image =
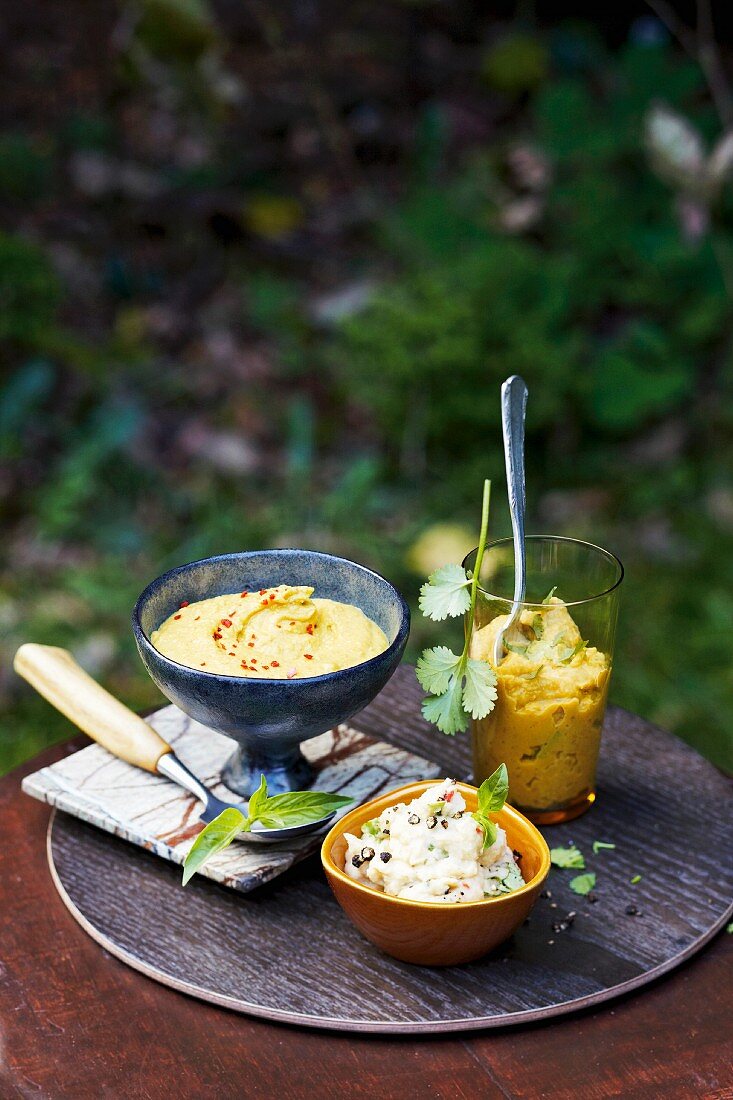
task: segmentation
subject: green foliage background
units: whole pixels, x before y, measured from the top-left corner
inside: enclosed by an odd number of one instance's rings
[[[151,3],[120,61],[117,90],[151,109],[139,57],[153,57],[176,92],[180,117],[208,133],[206,158],[194,168],[152,164],[161,198],[86,195],[91,227],[104,228],[102,244],[74,241],[78,264],[59,263],[59,233],[43,211],[68,193],[63,164],[82,150],[111,160],[123,156],[113,117],[101,110],[54,121],[47,139],[12,130],[0,136],[0,194],[13,214],[0,234],[0,335],[8,367],[0,399],[3,667],[0,690],[7,718],[0,746],[0,767],[9,768],[69,729],[13,677],[9,661],[21,640],[69,645],[110,688],[134,708],[157,702],[130,644],[129,610],[143,584],[168,566],[203,555],[257,546],[299,544],[337,550],[379,568],[403,588],[414,608],[421,579],[415,540],[431,531],[440,556],[442,523],[477,529],[481,478],[503,481],[498,392],[505,376],[520,372],[528,382],[529,528],[588,538],[617,552],[627,568],[612,699],[675,731],[721,766],[733,768],[730,717],[733,706],[733,361],[733,226],[729,184],[702,204],[710,222],[698,233],[686,232],[678,192],[652,172],[643,148],[644,118],[659,99],[691,120],[709,143],[719,132],[698,68],[661,37],[611,51],[584,27],[511,32],[473,55],[479,102],[500,103],[502,117],[487,139],[457,142],[449,108],[437,97],[415,106],[411,136],[400,153],[398,186],[377,170],[349,181],[362,218],[326,246],[318,222],[335,201],[333,188],[315,200],[312,181],[231,162],[234,107],[222,101],[229,64],[224,32],[205,7]],[[109,226],[157,218],[167,227],[161,257],[151,263],[122,229],[103,237]],[[185,213],[225,190],[224,239],[213,240]],[[543,178],[518,187],[507,164],[519,145]],[[216,271],[201,298],[180,290],[211,257]],[[445,632],[416,616],[409,656]],[[492,524],[495,537],[508,533],[505,498],[496,492]],[[517,201],[534,202],[532,217],[518,228],[506,219]],[[159,41],[160,21],[171,9],[181,34]],[[346,287],[349,306],[317,306]],[[204,56],[210,59],[193,80],[190,67]]]

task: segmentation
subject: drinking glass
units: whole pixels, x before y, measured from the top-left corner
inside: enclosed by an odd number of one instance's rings
[[[548,824],[569,820],[589,809],[596,797],[596,768],[612,663],[619,594],[624,568],[613,554],[593,544],[559,536],[526,536],[527,584],[525,601],[521,605],[520,630],[513,629],[503,661],[497,666],[497,703],[488,717],[472,722],[474,781],[478,785],[504,761],[509,772],[509,801],[535,823]],[[511,612],[514,581],[514,555],[512,539],[502,539],[488,546],[483,559],[473,624],[470,656],[494,663],[494,639],[502,623],[494,621]],[[471,575],[477,555],[474,549],[462,563]]]

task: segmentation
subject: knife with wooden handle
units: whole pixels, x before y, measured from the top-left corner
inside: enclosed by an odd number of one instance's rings
[[[16,651],[13,669],[50,703],[101,746],[127,763],[165,777],[185,788],[204,804],[199,818],[208,824],[226,809],[235,808],[248,817],[248,803],[227,803],[215,796],[183,763],[164,739],[147,723],[108,692],[83,670],[68,651],[62,648],[27,642]],[[335,816],[332,812],[314,821],[298,825],[269,828],[256,821],[250,830],[239,837],[247,841],[272,843],[294,839],[323,828]]]
[[[81,668],[70,653],[63,648],[33,643],[24,643],[17,651],[14,660],[14,670],[56,708],[99,744],[124,761],[153,773],[157,772],[160,758],[173,750],[152,727],[108,692]]]

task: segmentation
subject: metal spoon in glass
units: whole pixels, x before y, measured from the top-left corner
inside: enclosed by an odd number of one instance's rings
[[[217,798],[183,763],[159,734],[145,721],[106,691],[80,667],[69,652],[61,648],[27,642],[19,648],[14,659],[14,670],[32,685],[50,703],[105,749],[126,762],[155,774],[164,776],[186,789],[204,804],[199,818],[207,824],[228,808],[233,807],[248,815],[248,803],[228,803]],[[268,828],[255,821],[250,831],[239,834],[238,840],[270,843],[292,840],[322,829],[334,816],[333,812],[315,821],[291,827]]]
[[[525,419],[528,391],[526,384],[520,376],[512,375],[503,384],[501,390],[502,425],[509,504],[510,509],[514,547],[515,579],[512,610],[507,621],[495,638],[494,665],[498,666],[504,657],[505,638],[519,617],[526,592],[525,512],[526,502],[524,451]]]

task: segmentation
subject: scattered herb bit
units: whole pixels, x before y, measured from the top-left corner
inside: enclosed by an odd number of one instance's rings
[[[542,605],[549,605],[552,598],[557,590],[557,586],[553,586],[547,595],[542,601]]]
[[[569,882],[570,887],[576,894],[583,895],[589,894],[596,884],[596,875],[592,872],[586,872],[586,873],[575,877]]]
[[[733,934],[733,921],[726,926],[726,932],[729,934]]]
[[[575,656],[583,650],[587,645],[587,640],[580,639],[573,647],[566,647],[566,649],[558,653],[558,661],[562,664],[569,664]]]
[[[625,907],[625,914],[629,916],[641,916],[642,912],[635,905],[631,904]]]
[[[503,762],[481,785],[478,791],[478,809],[472,815],[484,831],[483,849],[488,848],[497,840],[497,828],[494,822],[487,816],[492,812],[497,812],[501,810],[507,798],[509,788],[507,766]]]
[[[613,843],[604,842],[600,841],[594,841],[592,846],[594,855],[598,853],[601,849],[615,849],[617,846]]]
[[[522,675],[521,679],[528,680],[532,680],[536,678],[542,669],[543,669],[544,665],[540,664],[532,671],[528,673]]]
[[[203,829],[196,838],[184,861],[183,886],[206,863],[211,856],[229,846],[240,833],[250,831],[256,820],[268,828],[290,827],[314,822],[353,801],[350,797],[315,791],[300,791],[290,792],[268,797],[266,779],[262,774],[259,789],[250,797],[247,816],[234,807],[227,808]]]
[[[630,879],[630,884],[635,885],[641,881],[643,877],[639,874],[638,874],[634,876]]]
[[[373,836],[379,835],[380,830],[377,817],[368,821],[362,826],[362,830]]]
[[[542,616],[540,613],[536,613],[533,617],[531,625],[537,640],[541,640],[544,633],[544,624]]]
[[[526,656],[529,647],[528,644],[518,644],[510,643],[505,639],[503,643],[506,650],[519,655]]]
[[[550,854],[552,864],[560,868],[576,868],[580,869],[585,868],[585,863],[584,856],[574,844],[566,848],[559,847],[551,849]]]
[[[496,700],[496,675],[489,663],[469,657],[479,579],[487,535],[491,482],[485,479],[483,493],[481,529],[475,565],[472,578],[460,565],[447,565],[433,573],[421,589],[419,604],[422,613],[435,621],[468,613],[463,652],[459,656],[443,645],[425,650],[417,662],[416,675],[421,686],[428,694],[422,705],[422,715],[444,733],[452,735],[467,728],[469,715],[475,719],[484,718],[492,711]]]

